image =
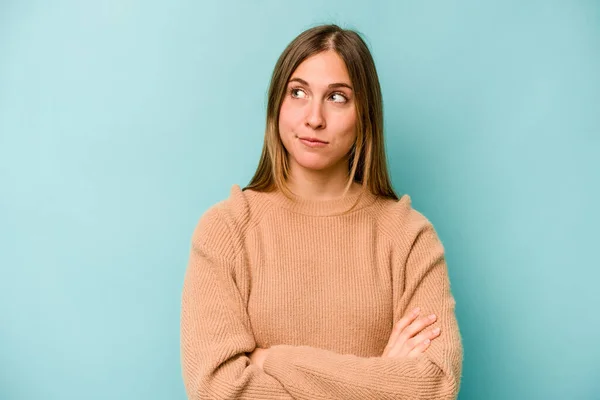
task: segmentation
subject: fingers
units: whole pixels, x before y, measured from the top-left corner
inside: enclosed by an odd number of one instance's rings
[[[429,315],[429,316],[421,318],[413,323],[407,327],[403,333],[407,336],[406,338],[407,340],[411,338],[421,331],[426,327],[434,323],[437,317],[433,314]]]
[[[407,357],[410,358],[414,358],[425,352],[430,345],[431,341],[430,339],[425,339],[427,340],[418,343],[416,347],[415,347],[408,353]]]
[[[413,349],[409,353],[422,344],[426,342],[428,348],[429,342],[427,341],[431,341],[439,336],[441,331],[439,327],[434,328],[434,329],[422,332],[410,339],[407,344],[409,349]]]
[[[417,307],[413,311],[402,318],[396,323],[391,334],[382,356],[393,357],[404,357],[410,355],[413,357],[424,352],[429,346],[431,341],[440,335],[440,329],[438,328],[431,330],[425,331],[425,328],[436,322],[437,317],[433,314],[422,318],[416,319],[420,311]]]
[[[404,330],[408,326],[416,319],[420,312],[420,308],[418,306],[408,314],[404,316],[395,324],[387,344],[383,353],[383,356],[386,356],[396,343],[399,336]]]

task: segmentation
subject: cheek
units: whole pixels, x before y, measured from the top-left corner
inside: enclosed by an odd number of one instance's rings
[[[356,114],[357,114],[355,109],[353,108],[352,107],[352,111],[348,113],[347,117],[346,122],[349,128],[347,129],[351,129],[354,130],[355,128],[357,119]]]
[[[297,125],[299,120],[301,120],[301,115],[298,109],[294,107],[285,101],[284,102],[281,107],[279,117],[279,126],[281,134],[289,134],[291,129],[293,129]]]
[[[353,143],[356,138],[356,118],[354,113],[350,113],[342,118],[338,119],[338,124],[336,130],[340,132],[340,139],[345,142],[349,141]]]

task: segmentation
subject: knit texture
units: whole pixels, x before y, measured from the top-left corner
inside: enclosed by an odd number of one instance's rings
[[[381,198],[366,191],[330,201],[311,201],[286,197],[280,192],[260,193],[233,185],[229,198],[211,207],[202,217],[193,233],[189,263],[183,285],[181,317],[181,350],[183,379],[189,399],[454,399],[459,391],[463,352],[443,247],[431,223],[420,213],[412,208],[410,197],[406,194],[398,201]],[[418,305],[422,315],[437,314],[437,321],[427,329],[441,327],[441,333],[423,354],[415,358],[389,358],[381,357],[395,322]],[[250,362],[247,355],[257,347],[270,349],[262,370]]]

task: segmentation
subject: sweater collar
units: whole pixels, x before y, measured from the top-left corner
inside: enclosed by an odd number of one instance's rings
[[[288,197],[280,190],[276,190],[267,194],[271,202],[276,205],[296,213],[313,216],[332,216],[346,214],[360,209],[371,204],[375,201],[376,196],[366,189],[338,198],[327,200],[312,200],[306,199],[294,194]]]

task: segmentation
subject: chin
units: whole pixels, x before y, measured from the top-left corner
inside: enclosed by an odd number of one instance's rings
[[[298,163],[298,166],[306,170],[316,171],[320,171],[325,170],[330,166],[328,165],[321,164],[317,164],[311,163],[313,164],[308,164]]]
[[[304,169],[315,171],[319,171],[326,170],[336,164],[330,160],[319,157],[299,157],[295,159],[298,166]]]

